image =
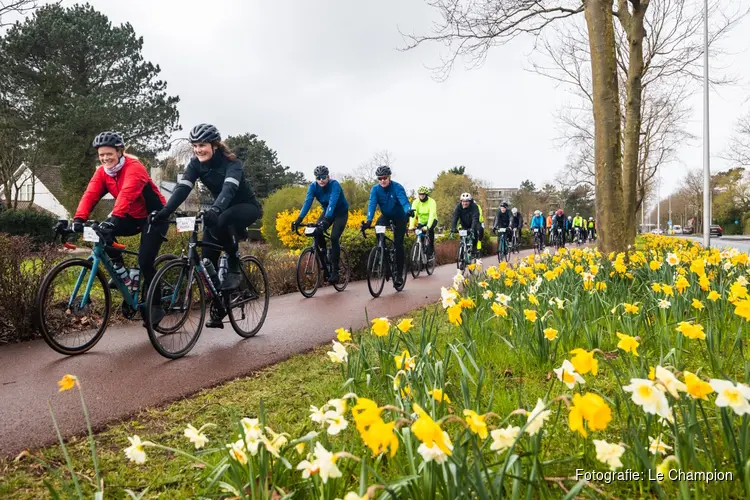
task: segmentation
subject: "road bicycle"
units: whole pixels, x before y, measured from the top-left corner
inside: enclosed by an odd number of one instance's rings
[[[574,239],[577,245],[580,246],[584,244],[584,238],[583,231],[581,228],[577,227],[574,230],[575,234],[574,235]]]
[[[370,293],[374,298],[380,297],[386,281],[392,279],[396,267],[395,244],[392,239],[386,236],[386,232],[387,226],[380,225],[376,225],[375,229],[377,242],[368,255],[367,266],[367,282]],[[405,287],[407,276],[407,266],[405,261],[402,272],[402,277],[400,285],[393,287],[398,291],[402,291]],[[367,229],[362,227],[361,232],[365,238]],[[390,227],[392,231],[396,229],[394,225],[391,221]]]
[[[496,228],[496,232],[498,235],[498,247],[497,251],[498,263],[503,261],[508,262],[510,258],[510,251],[509,244],[507,236],[509,228],[499,227],[501,228]]]
[[[410,256],[410,269],[412,276],[416,279],[424,268],[428,275],[432,275],[436,266],[436,258],[434,250],[428,256],[427,250],[432,244],[426,226],[419,225],[414,231],[416,236],[416,240],[411,247]]]
[[[519,232],[519,228],[514,227],[512,231],[511,239],[510,244],[510,251],[513,253],[520,253]]]
[[[150,340],[160,354],[171,359],[182,357],[190,351],[198,340],[204,325],[207,303],[212,320],[218,322],[218,328],[223,328],[223,318],[227,315],[234,331],[243,338],[253,337],[260,330],[267,316],[270,298],[270,290],[266,272],[260,260],[250,255],[240,257],[241,282],[237,290],[221,291],[222,275],[226,266],[226,255],[221,257],[218,273],[211,261],[198,255],[198,248],[206,248],[223,251],[222,245],[197,240],[203,224],[203,210],[195,217],[178,217],[167,222],[177,225],[178,232],[191,231],[187,252],[167,263],[157,272],[149,288],[144,308],[146,312],[146,324]],[[152,326],[151,318],[157,306],[165,313],[157,326]],[[237,236],[240,241],[246,240],[248,236],[246,230]]]
[[[474,254],[474,248],[475,234],[472,229],[460,229],[459,234],[460,239],[459,243],[457,259],[457,266],[460,271],[464,271],[468,265],[473,264],[476,258]]]
[[[106,250],[118,250],[125,256],[136,256],[136,263],[138,253],[126,249],[126,245],[118,243],[106,244],[100,232],[98,222],[90,220],[83,224],[83,240],[94,244],[88,258],[72,258],[64,260],[52,268],[42,281],[35,302],[35,322],[46,343],[57,352],[66,355],[82,354],[92,348],[102,337],[107,328],[112,312],[112,297],[108,277],[124,298],[119,309],[125,318],[133,320],[139,313],[143,317],[142,298],[145,293],[142,286],[141,271],[136,265],[128,269],[127,280],[120,276]],[[78,247],[68,240],[79,233],[70,228],[67,219],[54,225],[55,240],[58,236],[67,250],[74,250]],[[155,260],[155,268],[177,257],[171,254],[163,254]]]
[[[554,229],[553,234],[553,245],[556,249],[565,248],[565,242],[564,233],[562,228],[559,227]]]
[[[325,265],[323,265],[323,255],[313,239],[313,244],[302,251],[296,264],[296,279],[299,291],[304,297],[309,298],[313,297],[321,284],[321,273],[326,281],[332,272],[330,236],[327,231],[322,234],[328,243],[326,253]],[[332,286],[339,292],[346,288],[350,278],[350,269],[348,253],[345,249],[341,247],[339,261],[339,281]],[[318,228],[317,224],[306,224],[304,234],[309,237],[314,237]],[[298,227],[295,232],[301,236]]]
[[[534,248],[534,254],[541,254],[544,249],[544,236],[541,229],[538,227],[533,228]]]

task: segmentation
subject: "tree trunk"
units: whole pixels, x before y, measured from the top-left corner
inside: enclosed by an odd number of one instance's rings
[[[633,7],[632,15],[628,10],[628,0],[618,0],[618,18],[627,36],[629,48],[629,56],[626,89],[625,113],[622,178],[623,198],[623,221],[626,237],[629,243],[633,243],[636,233],[637,187],[639,168],[640,136],[642,121],[642,78],[644,70],[643,45],[643,40],[645,36],[644,23],[644,17],[649,1],[630,0]]]
[[[585,14],[588,30],[591,57],[593,96],[593,109],[595,128],[595,166],[597,221],[599,237],[598,246],[604,252],[625,250],[628,244],[623,223],[623,208],[621,145],[621,124],[615,39],[611,0],[585,0]]]

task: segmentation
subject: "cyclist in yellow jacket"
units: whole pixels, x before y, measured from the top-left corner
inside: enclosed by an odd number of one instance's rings
[[[434,199],[429,196],[430,189],[425,186],[418,187],[418,197],[412,203],[412,208],[415,213],[415,217],[411,218],[409,229],[412,230],[416,227],[420,229],[427,228],[429,239],[426,250],[428,256],[433,254],[434,250],[434,240],[435,236],[434,232],[438,222],[437,217],[436,203]]]

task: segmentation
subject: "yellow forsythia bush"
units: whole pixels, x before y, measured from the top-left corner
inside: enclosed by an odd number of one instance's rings
[[[309,238],[303,236],[299,236],[291,230],[291,224],[296,220],[300,212],[299,208],[292,210],[286,210],[277,214],[276,223],[277,236],[285,248],[292,249],[298,249],[303,248],[309,245]],[[367,215],[361,210],[356,210],[349,213],[347,228],[352,229],[358,229],[365,220]],[[317,204],[308,213],[302,223],[312,223],[316,222],[322,213],[321,207]],[[375,221],[380,214],[380,211],[376,211]]]

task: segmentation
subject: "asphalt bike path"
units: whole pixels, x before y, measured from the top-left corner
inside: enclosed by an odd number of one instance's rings
[[[53,407],[63,436],[84,435],[86,430],[79,397],[75,390],[57,395],[57,382],[66,374],[74,374],[80,379],[94,430],[101,429],[107,424],[127,418],[145,409],[187,397],[201,390],[241,376],[245,376],[297,354],[306,352],[335,338],[335,329],[342,327],[356,330],[366,326],[366,317],[395,317],[437,301],[442,286],[450,286],[457,271],[455,263],[437,267],[432,277],[423,272],[417,280],[409,276],[404,291],[396,292],[388,281],[380,298],[372,299],[365,281],[351,282],[344,292],[337,292],[331,287],[322,288],[312,299],[305,299],[299,292],[271,298],[266,321],[257,335],[249,339],[240,338],[227,322],[224,329],[204,329],[195,347],[185,357],[170,361],[154,350],[140,321],[110,326],[96,346],[82,355],[66,356],[55,353],[42,339],[0,347],[0,455],[10,455],[58,442],[46,402],[54,395]],[[483,258],[484,267],[497,264],[497,256]],[[119,304],[119,294],[114,293],[113,304]],[[520,252],[521,257],[528,255],[532,250]]]

